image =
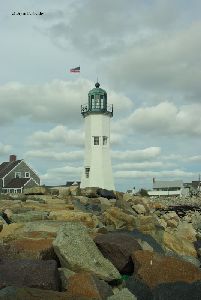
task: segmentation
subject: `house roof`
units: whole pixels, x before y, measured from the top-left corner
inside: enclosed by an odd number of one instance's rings
[[[24,187],[24,185],[31,179],[29,178],[14,178],[3,188],[20,188]]]
[[[181,180],[177,180],[173,181],[155,181],[153,184],[153,189],[164,188],[169,188],[182,187],[183,185],[183,181]]]
[[[0,166],[0,178],[2,178],[7,174],[23,160],[15,160],[17,161],[7,162],[3,162]]]

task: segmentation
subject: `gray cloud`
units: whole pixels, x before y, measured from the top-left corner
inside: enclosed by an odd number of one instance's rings
[[[199,104],[184,105],[178,108],[174,103],[166,102],[162,102],[157,105],[149,107],[149,106],[137,108],[127,119],[121,120],[121,124],[118,125],[123,128],[129,128],[135,132],[141,132],[146,134],[161,135],[182,135],[191,137],[194,136],[201,136],[201,105]]]
[[[0,143],[0,155],[4,155],[10,153],[11,147],[12,149],[11,145],[8,145]]]
[[[87,95],[90,89],[94,88],[94,84],[88,80],[84,79],[78,79],[74,81],[69,81],[55,80],[48,83],[37,85],[32,84],[27,85],[14,82],[9,83],[0,86],[0,103],[1,107],[0,116],[0,124],[10,123],[14,120],[27,115],[31,121],[38,122],[62,123],[81,124],[83,121],[80,112],[80,105],[85,103],[88,101]],[[109,102],[114,104],[117,114],[127,111],[132,107],[132,103],[129,98],[121,94],[116,93],[113,91],[109,91],[108,96]]]

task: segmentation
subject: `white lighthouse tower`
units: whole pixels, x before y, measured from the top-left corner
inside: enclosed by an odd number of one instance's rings
[[[92,90],[88,94],[88,104],[82,105],[81,108],[81,113],[85,120],[85,151],[84,168],[81,180],[81,188],[88,187],[98,187],[110,190],[115,190],[111,164],[110,151],[110,119],[113,115],[113,105],[107,105],[107,95],[106,91],[100,88],[100,84],[97,82]]]

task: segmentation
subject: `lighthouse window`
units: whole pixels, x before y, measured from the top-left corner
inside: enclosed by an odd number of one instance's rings
[[[89,177],[90,168],[89,167],[85,167],[85,174],[86,178],[90,178]]]
[[[101,95],[101,108],[103,108],[103,95]]]
[[[98,109],[100,108],[100,100],[99,95],[96,95],[95,100],[95,108]]]
[[[107,145],[107,141],[108,137],[107,136],[103,136],[103,145]]]
[[[94,145],[99,145],[99,136],[94,136]]]

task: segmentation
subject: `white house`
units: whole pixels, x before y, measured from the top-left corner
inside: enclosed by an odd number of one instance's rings
[[[189,189],[185,188],[182,180],[166,181],[160,181],[153,179],[153,190],[149,191],[148,192],[149,196],[187,196],[189,191]]]

